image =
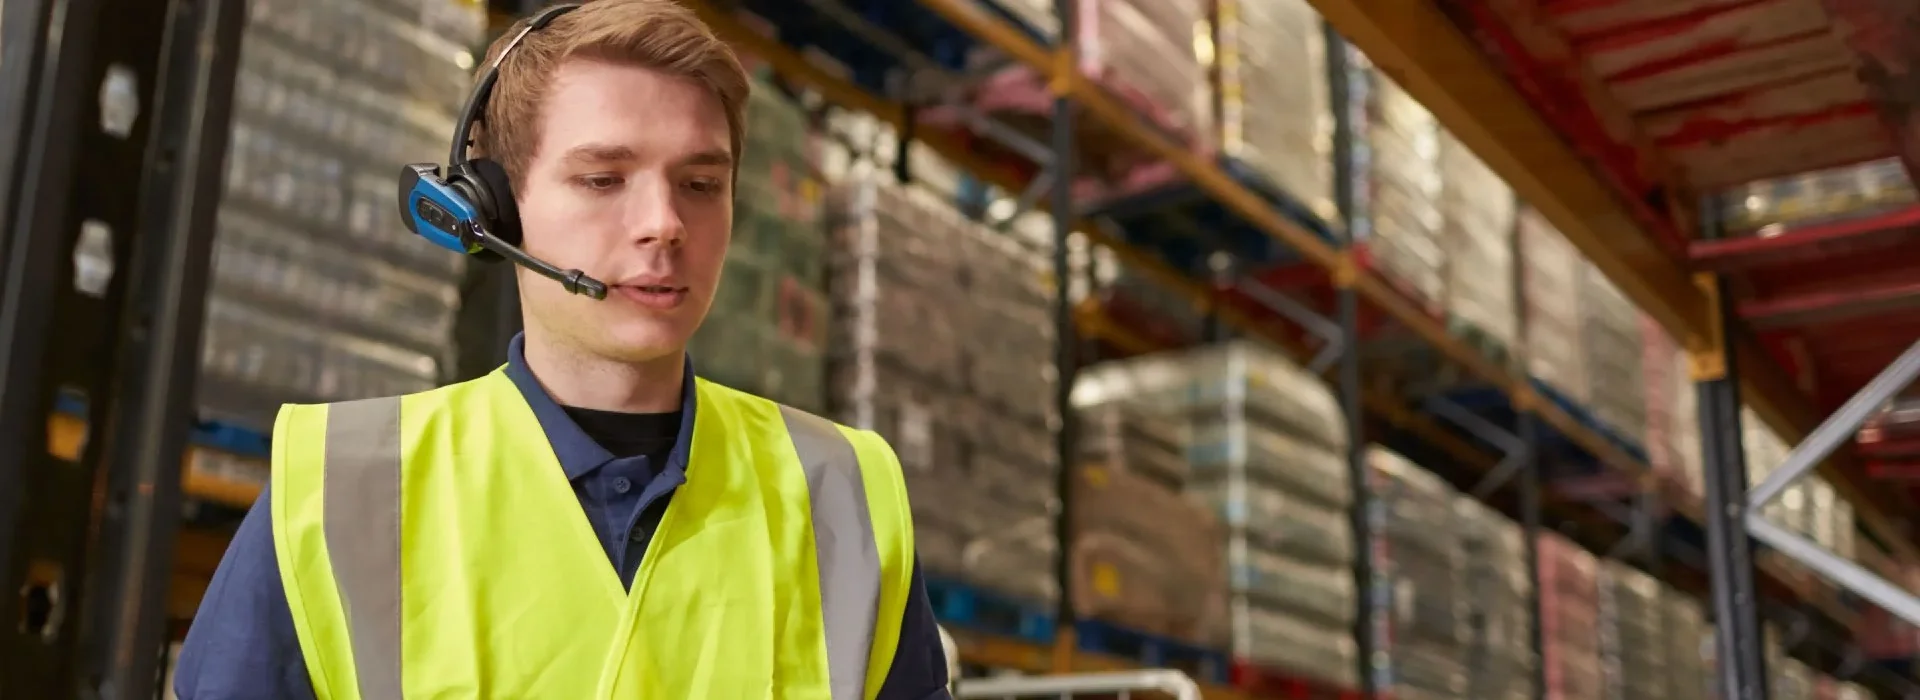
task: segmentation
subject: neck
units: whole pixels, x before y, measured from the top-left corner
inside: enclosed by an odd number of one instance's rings
[[[533,375],[558,404],[568,407],[627,413],[664,413],[680,410],[685,372],[685,352],[675,352],[659,358],[637,362],[613,360],[584,353],[554,342],[542,342],[529,328],[524,337],[525,359]]]

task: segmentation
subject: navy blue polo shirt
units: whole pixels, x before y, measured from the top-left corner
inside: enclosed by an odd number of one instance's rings
[[[315,697],[278,572],[267,494],[263,492],[243,520],[205,594],[178,661],[174,689],[181,700],[307,700]],[[687,368],[679,436],[662,466],[651,464],[646,456],[618,458],[595,442],[536,381],[526,364],[519,336],[511,343],[507,373],[533,409],[613,565],[629,585],[673,491],[684,481],[696,403],[691,361]],[[948,697],[944,652],[916,561],[896,656],[878,696],[879,700],[928,700]]]

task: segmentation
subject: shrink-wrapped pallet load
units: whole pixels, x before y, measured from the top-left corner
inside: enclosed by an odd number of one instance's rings
[[[1383,517],[1376,521],[1374,552],[1390,592],[1384,597],[1376,595],[1371,599],[1388,607],[1374,611],[1388,620],[1390,649],[1377,660],[1389,664],[1393,695],[1459,699],[1471,689],[1462,651],[1472,641],[1470,594],[1466,586],[1466,552],[1454,516],[1455,490],[1436,476],[1391,451],[1374,446],[1368,450],[1369,488]]]
[[[824,351],[829,319],[825,285],[827,235],[822,220],[822,185],[814,167],[813,142],[802,107],[782,97],[768,85],[757,85],[752,93],[739,178],[732,239],[722,279],[708,315],[690,345],[700,374],[723,384],[810,411],[823,411],[826,400]]]
[[[1030,262],[1006,248],[974,240],[998,235],[959,214],[939,196],[864,170],[850,174],[832,194],[832,351],[828,358],[831,413],[844,423],[883,434],[899,454],[915,509],[917,541],[922,564],[930,575],[960,579],[1040,604],[1054,598],[1055,536],[1052,521],[1057,460],[1051,374],[1043,365],[1053,351],[1050,325],[1024,304],[1044,305],[1032,291],[1009,289],[1000,274]],[[978,305],[962,314],[952,303],[960,297]],[[1000,365],[986,372],[981,363]],[[1031,375],[1012,376],[1024,367]]]
[[[1662,597],[1664,628],[1663,637],[1668,670],[1669,696],[1672,700],[1704,700],[1709,697],[1713,667],[1706,647],[1712,642],[1702,601],[1670,589],[1664,589]]]
[[[1672,410],[1671,419],[1666,425],[1670,432],[1669,444],[1674,465],[1681,481],[1692,494],[1704,497],[1704,473],[1701,466],[1703,458],[1699,420],[1697,389],[1692,376],[1692,368],[1685,348],[1674,342],[1668,366],[1673,368],[1667,381],[1667,389],[1670,393]]]
[[[1446,258],[1443,303],[1451,330],[1490,357],[1505,363],[1518,344],[1518,310],[1514,280],[1513,240],[1516,200],[1511,188],[1460,141],[1444,131],[1440,140],[1439,160],[1442,177],[1441,200],[1443,223],[1441,239]]]
[[[1599,593],[1602,622],[1599,629],[1610,700],[1667,700],[1671,693],[1670,650],[1667,646],[1661,583],[1651,577],[1621,562],[1609,560],[1602,562]]]
[[[1084,462],[1105,464],[1177,490],[1183,488],[1191,471],[1185,454],[1186,426],[1185,421],[1123,401],[1113,401],[1079,409],[1080,460]]]
[[[1575,401],[1587,399],[1587,373],[1581,335],[1581,270],[1585,263],[1577,250],[1535,209],[1523,206],[1518,214],[1517,241],[1520,254],[1521,300],[1525,321],[1522,346],[1525,367],[1529,375]]]
[[[1205,0],[1076,0],[1077,22],[1075,37],[1079,70],[1147,121],[1172,134],[1180,142],[1201,151],[1214,149],[1214,100],[1210,76],[1212,3]],[[1004,111],[1034,112],[1048,104],[1044,83],[1030,71],[1019,69],[998,73],[977,88],[974,104],[988,113]],[[1052,0],[1007,0],[1000,6],[1045,36],[1058,35]],[[1123,175],[1108,164],[1088,164],[1110,177]],[[1084,136],[1097,137],[1092,129]]]
[[[1594,556],[1558,534],[1542,533],[1537,539],[1541,601],[1542,655],[1547,686],[1544,696],[1549,700],[1601,700],[1607,697],[1604,669],[1600,652],[1600,616],[1598,564]]]
[[[1219,137],[1222,153],[1250,167],[1325,221],[1334,221],[1338,214],[1332,201],[1332,145],[1333,115],[1328,84],[1327,44],[1322,19],[1307,0],[1216,0],[1217,72],[1220,112]]]
[[[1348,513],[1353,496],[1344,458],[1347,433],[1338,404],[1319,378],[1272,351],[1250,343],[1240,342],[1186,351],[1153,355],[1091,368],[1076,387],[1076,404],[1087,406],[1121,399],[1187,423],[1186,455],[1191,469],[1186,485],[1187,496],[1212,511],[1226,528],[1225,562],[1230,600],[1230,633],[1232,654],[1254,663],[1349,688],[1357,685],[1357,652],[1351,632],[1357,601],[1351,566],[1356,552]]]
[[[1228,619],[1223,534],[1212,513],[1168,486],[1109,466],[1089,463],[1076,466],[1072,514],[1076,538],[1070,550],[1076,614],[1083,618],[1103,620],[1136,630],[1211,647],[1227,642]]]
[[[1456,498],[1453,524],[1461,534],[1470,636],[1461,656],[1470,688],[1463,697],[1478,700],[1533,700],[1537,659],[1531,637],[1533,577],[1527,563],[1525,538],[1517,524],[1465,495]]]
[[[201,405],[205,415],[264,430],[281,403],[333,401],[419,391],[437,384],[451,353],[451,334],[464,260],[405,230],[394,202],[394,169],[398,164],[442,159],[469,79],[470,47],[478,43],[486,20],[478,7],[456,3],[347,1],[325,3],[262,0],[253,3],[243,37],[202,350]]]
[[[1682,387],[1675,375],[1686,372],[1679,364],[1678,345],[1653,319],[1642,314],[1639,319],[1641,346],[1642,374],[1645,423],[1643,433],[1649,467],[1661,478],[1675,484],[1684,484],[1688,481],[1682,469],[1677,441],[1677,422],[1697,422],[1698,415],[1678,413],[1678,395]]]
[[[1638,309],[1598,269],[1589,264],[1581,264],[1581,330],[1579,338],[1584,355],[1581,363],[1586,373],[1585,402],[1599,421],[1632,443],[1643,444],[1646,425],[1642,363],[1644,350]]]
[[[1430,111],[1377,70],[1370,85],[1366,137],[1369,148],[1369,216],[1364,230],[1356,232],[1373,261],[1392,283],[1408,292],[1418,302],[1437,308],[1444,298],[1446,252],[1442,235],[1444,219],[1440,205],[1443,187],[1440,160],[1440,127]]]
[[[1905,169],[1897,157],[1751,183],[1733,189],[1722,198],[1726,228],[1733,232],[1757,232],[1767,236],[1767,227],[1795,225],[1864,215],[1916,202],[1915,190]]]

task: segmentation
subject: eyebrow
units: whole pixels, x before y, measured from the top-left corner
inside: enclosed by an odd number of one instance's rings
[[[626,146],[610,144],[584,144],[570,149],[565,156],[567,160],[586,163],[605,163],[626,162],[637,160],[637,155],[634,150]],[[731,166],[735,160],[728,149],[711,149],[696,153],[681,159],[677,165],[686,166]]]

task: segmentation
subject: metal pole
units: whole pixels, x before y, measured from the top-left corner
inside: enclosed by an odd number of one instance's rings
[[[1374,554],[1372,543],[1375,502],[1369,487],[1359,333],[1360,298],[1350,285],[1338,290],[1338,389],[1347,428],[1348,448],[1348,472],[1354,494],[1350,518],[1356,545],[1353,567],[1357,603],[1354,632],[1358,654],[1358,674],[1363,698],[1379,698],[1386,686],[1382,627],[1382,621],[1376,619]],[[1334,118],[1333,158],[1334,200],[1347,247],[1353,246],[1356,219],[1361,215],[1356,176],[1355,103],[1345,40],[1328,23],[1323,25],[1329,96]]]
[[[94,547],[97,566],[81,611],[89,632],[82,684],[103,699],[150,686],[158,675],[156,654],[165,640],[169,586],[155,583],[169,581],[181,512],[181,470],[194,412],[205,304],[242,33],[245,26],[246,0],[174,0],[166,20],[154,90],[130,269],[109,406],[115,409],[104,431],[107,499],[100,513],[102,528]]]
[[[88,79],[92,75],[94,36],[105,0],[6,0],[0,9],[0,109],[0,153],[0,233],[4,233],[4,255],[0,255],[0,337],[8,340],[0,345],[0,444],[9,448],[0,458],[0,568],[0,589],[11,597],[28,582],[30,549],[46,550],[48,544],[26,536],[34,512],[48,506],[27,497],[46,478],[47,424],[52,388],[47,380],[50,323],[74,264],[70,256],[74,223],[69,217],[70,186],[81,154],[81,126],[88,111]],[[0,604],[0,667],[33,663],[8,643],[21,625],[22,605]],[[63,572],[39,562],[30,566],[36,578],[59,579]],[[0,673],[0,692],[11,686],[22,674]]]
[[[1872,415],[1901,393],[1920,376],[1920,341],[1915,343],[1798,444],[1780,467],[1748,495],[1749,508],[1757,510],[1775,499],[1795,481],[1814,468],[1843,444],[1853,439],[1860,428]]]
[[[1723,350],[1725,371],[1721,377],[1697,381],[1706,500],[1706,531],[1722,695],[1730,700],[1767,700],[1767,672],[1757,596],[1751,542],[1747,534],[1746,504],[1747,480],[1742,436],[1737,368],[1732,354]],[[1725,324],[1731,311],[1724,299],[1716,311]]]
[[[1057,487],[1060,504],[1056,524],[1058,547],[1056,574],[1059,585],[1057,619],[1061,625],[1071,625],[1074,615],[1071,548],[1075,540],[1072,518],[1074,463],[1076,455],[1077,427],[1071,397],[1078,366],[1078,346],[1071,299],[1069,240],[1074,222],[1075,205],[1071,185],[1075,177],[1075,106],[1068,95],[1056,93],[1053,102],[1053,121],[1051,135],[1053,184],[1051,202],[1054,243],[1052,264],[1055,283],[1056,367],[1056,386],[1055,405],[1060,423],[1055,439],[1058,463]],[[1061,40],[1057,50],[1070,56],[1074,50],[1070,28],[1075,26],[1075,3],[1071,0],[1055,0],[1054,6],[1059,22]],[[1071,70],[1078,63],[1069,60],[1056,63],[1055,70]]]

